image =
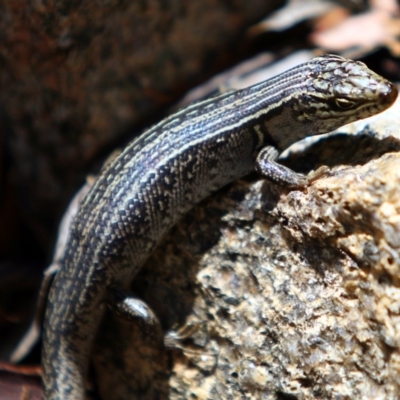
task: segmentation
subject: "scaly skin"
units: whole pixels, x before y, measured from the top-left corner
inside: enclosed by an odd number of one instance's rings
[[[295,142],[307,136],[328,132],[350,122],[376,114],[388,108],[396,98],[398,92],[392,84],[368,69],[364,64],[334,56],[325,56],[316,58],[277,77],[246,89],[229,93],[191,105],[164,120],[130,143],[121,154],[103,168],[92,188],[83,201],[71,227],[65,251],[60,261],[60,269],[52,284],[47,305],[44,329],[43,358],[45,399],[84,399],[85,380],[92,343],[104,310],[106,299],[114,288],[128,289],[129,284],[164,234],[183,214],[212,192],[252,171],[256,164],[259,171],[271,179],[296,185],[304,184],[304,178],[274,162],[279,153]]]

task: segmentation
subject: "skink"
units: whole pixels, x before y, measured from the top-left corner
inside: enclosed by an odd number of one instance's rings
[[[197,203],[212,192],[256,169],[264,176],[275,182],[286,183],[293,187],[307,185],[309,179],[275,162],[280,153],[292,144],[307,136],[326,133],[352,121],[368,117],[386,109],[397,99],[396,87],[367,68],[364,64],[333,55],[327,55],[315,58],[276,77],[251,87],[198,102],[168,117],[131,142],[117,157],[103,168],[91,189],[82,202],[71,226],[65,250],[60,262],[60,268],[52,283],[47,303],[44,327],[43,352],[45,399],[83,399],[85,395],[85,380],[93,340],[106,305],[115,290],[128,291],[130,282],[168,229],[185,213]]]

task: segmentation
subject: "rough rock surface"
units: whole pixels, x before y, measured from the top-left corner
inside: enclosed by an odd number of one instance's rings
[[[196,207],[168,236],[134,283],[134,292],[148,303],[160,318],[165,328],[189,331],[172,352],[155,348],[138,329],[129,330],[131,337],[116,330],[107,342],[108,355],[100,347],[96,349],[97,374],[101,377],[103,394],[117,387],[107,362],[119,352],[112,353],[111,342],[120,343],[119,334],[133,345],[129,358],[133,371],[129,390],[146,398],[194,399],[295,399],[397,399],[400,391],[400,237],[400,147],[398,118],[400,101],[391,111],[348,128],[357,136],[334,135],[316,142],[306,149],[308,160],[335,165],[327,175],[303,190],[288,191],[259,180],[248,179],[235,183]]]

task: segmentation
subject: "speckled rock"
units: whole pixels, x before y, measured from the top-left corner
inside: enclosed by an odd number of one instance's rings
[[[135,374],[130,382],[132,393],[148,398],[193,399],[296,399],[398,399],[400,387],[400,167],[398,118],[400,101],[389,112],[349,127],[355,136],[334,135],[310,144],[306,152],[311,159],[334,165],[336,157],[341,165],[332,168],[327,175],[303,190],[288,191],[262,181],[249,179],[235,183],[196,207],[168,236],[134,283],[134,292],[148,303],[160,318],[165,329],[190,330],[178,343],[175,351],[155,350],[138,328],[123,334],[124,340],[130,340],[137,356],[136,369],[147,372],[145,381]],[[117,384],[108,368],[101,348],[97,348],[95,360],[98,376],[104,377],[102,391],[106,394]],[[152,357],[144,357],[146,346],[153,351]],[[388,125],[393,136],[385,138]]]

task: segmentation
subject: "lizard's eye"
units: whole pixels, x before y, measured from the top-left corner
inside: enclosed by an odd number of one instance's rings
[[[335,104],[338,109],[340,109],[344,110],[352,108],[354,106],[354,102],[348,100],[343,98],[336,98],[334,101]]]

